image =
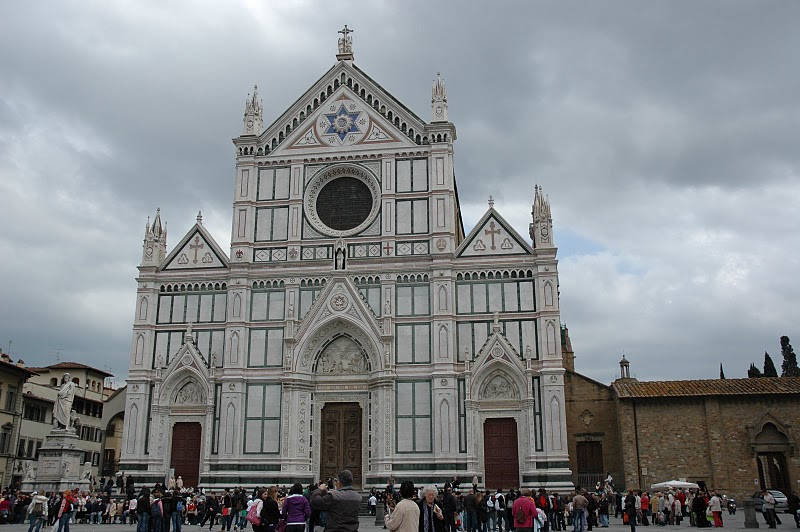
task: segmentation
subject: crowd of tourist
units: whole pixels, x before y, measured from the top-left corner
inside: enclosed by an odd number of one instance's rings
[[[310,485],[275,486],[250,490],[239,487],[217,491],[184,487],[181,478],[137,490],[130,475],[120,483],[102,483],[103,491],[66,491],[60,494],[5,492],[0,497],[0,523],[29,523],[29,532],[40,532],[44,526],[52,527],[50,532],[69,532],[70,524],[125,524],[136,527],[136,532],[180,532],[185,525],[238,532],[251,526],[254,532],[355,532],[358,528],[362,496],[352,488],[352,475],[344,470],[337,479],[329,479]],[[581,532],[608,527],[612,516],[620,520],[634,532],[637,526],[667,526],[724,527],[723,512],[736,513],[735,504],[715,491],[673,489],[653,492],[628,490],[626,494],[615,490],[611,479],[589,491],[579,487],[569,493],[548,492],[544,489],[479,490],[477,477],[470,488],[463,487],[456,477],[439,489],[433,485],[421,487],[405,480],[397,490],[394,478],[389,478],[385,490],[373,489],[368,498],[369,513],[374,516],[380,507],[384,514],[384,527],[392,532]],[[764,491],[761,512],[770,529],[780,524],[772,494]],[[794,491],[788,499],[790,513],[800,529],[800,500]]]

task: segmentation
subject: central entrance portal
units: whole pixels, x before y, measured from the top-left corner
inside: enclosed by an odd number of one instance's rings
[[[202,434],[202,428],[200,423],[179,422],[181,423],[175,423],[173,430],[171,456],[171,468],[175,468],[175,477],[181,476],[185,486],[191,486],[195,487],[199,485],[199,476]]]
[[[337,474],[344,469],[350,470],[353,475],[353,486],[357,489],[361,489],[362,477],[362,412],[358,403],[328,403],[323,407],[321,419],[322,423],[321,479],[325,480],[330,477],[336,478]]]
[[[484,428],[484,444],[485,486],[489,489],[506,489],[519,486],[518,443],[516,421],[512,418],[494,418],[485,420]]]

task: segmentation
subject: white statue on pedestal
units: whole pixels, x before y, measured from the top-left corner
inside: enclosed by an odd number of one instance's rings
[[[54,424],[56,428],[63,428],[69,431],[72,427],[71,411],[74,400],[76,384],[70,381],[70,373],[66,373],[62,376],[61,383],[61,387],[58,393],[53,414],[54,418]]]
[[[92,466],[91,462],[85,462],[83,466],[82,477],[83,480],[88,480],[91,476],[92,470]]]

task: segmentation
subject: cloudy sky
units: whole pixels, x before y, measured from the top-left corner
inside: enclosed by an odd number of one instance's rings
[[[496,208],[526,236],[534,183],[543,185],[551,200],[560,262],[562,318],[569,326],[579,370],[605,383],[613,379],[623,350],[639,379],[716,378],[721,361],[728,377],[743,377],[751,360],[761,363],[766,349],[780,366],[778,338],[785,333],[800,343],[800,177],[800,72],[798,68],[800,2],[507,2],[487,8],[487,2],[249,2],[12,2],[0,14],[0,325],[0,346],[33,366],[75,359],[127,376],[137,270],[145,221],[160,205],[174,246],[202,209],[205,223],[224,247],[229,244],[234,160],[230,139],[240,133],[245,94],[258,82],[269,124],[335,62],[337,30],[347,23],[354,30],[355,63],[425,119],[430,116],[430,82],[439,70],[447,81],[450,117],[457,127],[456,166],[465,224],[469,230],[485,210],[490,193],[497,199]]]

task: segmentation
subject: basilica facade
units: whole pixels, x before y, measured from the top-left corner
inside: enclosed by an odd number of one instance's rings
[[[530,239],[518,235],[489,201],[489,208],[468,235],[463,228],[454,169],[455,125],[449,121],[446,88],[440,76],[433,82],[430,121],[418,117],[354,64],[351,30],[344,29],[334,66],[268,127],[263,126],[263,106],[255,89],[246,102],[242,134],[233,140],[233,215],[230,253],[220,248],[198,215],[197,222],[170,251],[160,212],[147,224],[139,272],[120,469],[145,483],[162,481],[172,468],[188,485],[217,486],[307,483],[350,468],[359,488],[384,484],[389,476],[439,484],[455,476],[492,487],[532,486],[563,490],[571,484],[567,443],[557,264],[549,202],[538,187],[534,190]]]

